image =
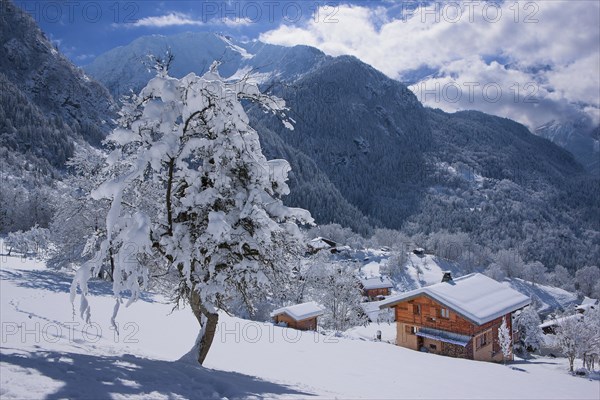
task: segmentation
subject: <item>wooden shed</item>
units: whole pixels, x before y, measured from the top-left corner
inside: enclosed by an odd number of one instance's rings
[[[411,349],[462,358],[485,361],[502,361],[503,357],[498,340],[498,330],[504,317],[512,333],[511,313],[530,304],[530,298],[486,276],[477,273],[454,279],[447,275],[443,282],[391,297],[380,303],[380,308],[394,307],[397,325],[397,345]]]
[[[363,291],[363,296],[368,297],[370,301],[378,300],[379,296],[386,296],[390,295],[393,284],[391,280],[387,277],[383,276],[376,276],[378,277],[360,278],[360,284]]]
[[[339,245],[332,240],[321,237],[318,237],[311,240],[307,245],[309,254],[315,254],[321,251],[328,251],[334,254],[339,252]]]
[[[274,323],[279,324],[283,323],[290,328],[301,330],[317,330],[317,318],[323,314],[323,308],[315,302],[309,302],[280,308],[273,311],[270,315],[273,319]]]

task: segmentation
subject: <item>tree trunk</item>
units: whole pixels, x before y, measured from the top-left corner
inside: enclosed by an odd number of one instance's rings
[[[189,299],[192,310],[200,325],[200,333],[196,346],[198,353],[197,361],[202,365],[207,356],[215,336],[219,317],[217,313],[210,313],[202,304],[200,297],[195,288],[193,288]]]
[[[569,372],[573,372],[574,370],[574,361],[575,357],[574,356],[570,356],[568,357],[569,363]]]

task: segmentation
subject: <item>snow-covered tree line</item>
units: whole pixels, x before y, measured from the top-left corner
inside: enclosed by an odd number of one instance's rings
[[[443,231],[427,234],[420,233],[409,235],[401,231],[386,229],[375,229],[371,237],[364,238],[349,229],[336,224],[316,226],[307,232],[309,238],[321,236],[355,248],[369,247],[374,248],[387,247],[392,253],[393,262],[388,264],[396,270],[385,271],[389,274],[402,275],[402,269],[397,267],[406,263],[406,253],[417,247],[423,247],[429,253],[454,263],[465,273],[477,271],[484,272],[489,276],[500,281],[506,278],[521,278],[533,285],[547,284],[594,298],[600,298],[600,269],[596,265],[583,266],[575,271],[569,270],[561,265],[546,266],[540,261],[525,261],[519,249],[511,248],[494,251],[473,241],[470,235],[462,232],[454,233]]]
[[[257,313],[257,302],[293,279],[295,263],[301,253],[300,232],[296,224],[313,223],[308,211],[285,207],[280,199],[290,191],[286,183],[289,166],[284,160],[267,160],[261,151],[257,132],[250,126],[241,101],[258,102],[266,111],[284,115],[284,103],[276,98],[262,95],[257,86],[246,81],[226,82],[219,76],[216,62],[202,78],[192,74],[180,79],[169,78],[166,69],[161,69],[140,94],[132,96],[122,110],[118,128],[106,140],[112,149],[100,173],[100,184],[92,190],[91,197],[100,204],[106,200],[110,203],[103,228],[98,228],[88,238],[85,248],[96,248],[96,254],[83,264],[73,281],[72,299],[80,288],[82,317],[89,318],[91,310],[87,295],[87,281],[99,273],[108,258],[112,264],[113,289],[117,299],[114,318],[127,290],[131,295],[126,304],[136,301],[143,289],[154,287],[168,291],[176,304],[189,304],[201,327],[194,354],[200,364],[204,361],[216,330],[219,309],[229,310],[241,304],[249,314]]]

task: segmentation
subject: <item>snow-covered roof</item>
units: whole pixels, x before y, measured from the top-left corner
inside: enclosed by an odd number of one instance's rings
[[[598,305],[600,302],[598,299],[588,298],[590,297],[585,296],[582,302],[581,301],[581,305]]]
[[[565,317],[553,318],[548,320],[539,325],[540,328],[546,328],[554,326],[558,326],[564,322],[574,319],[580,319],[584,318],[584,316],[580,314],[572,314],[574,315],[563,316]]]
[[[426,295],[443,304],[474,323],[481,325],[492,320],[530,304],[529,297],[482,274],[475,273],[444,282],[432,285],[390,297],[380,303],[380,308],[389,307],[399,303],[422,295]]]
[[[270,315],[272,317],[285,313],[292,318],[297,321],[299,321],[319,316],[323,314],[323,309],[318,303],[314,302],[308,302],[299,304],[280,308],[273,311]]]
[[[337,243],[329,239],[327,239],[322,237],[318,237],[313,239],[312,239],[309,244],[312,248],[317,249],[326,249],[330,248],[338,246],[337,245]]]
[[[594,308],[595,306],[599,305],[599,300],[590,298],[586,296],[579,306],[577,306],[576,309],[582,311],[586,311],[590,309],[590,308]]]
[[[360,282],[362,286],[365,290],[378,289],[387,288],[391,288],[394,286],[392,282],[388,277],[382,276],[376,276],[378,277],[360,278]]]

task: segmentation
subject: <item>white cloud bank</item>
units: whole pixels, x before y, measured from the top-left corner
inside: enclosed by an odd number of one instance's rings
[[[140,19],[134,23],[128,24],[125,26],[142,27],[149,27],[160,28],[176,26],[199,26],[204,24],[200,21],[196,20],[187,15],[182,13],[173,12],[165,15],[157,16],[147,17]]]
[[[436,3],[409,11],[396,6],[371,8],[351,5],[339,5],[334,16],[327,19],[321,14],[302,25],[282,25],[261,35],[260,40],[273,44],[288,45],[304,44],[316,47],[331,55],[351,54],[396,79],[405,80],[415,76],[419,79],[410,87],[425,104],[449,111],[474,109],[515,119],[532,128],[553,119],[572,118],[583,110],[597,124],[600,120],[600,17],[600,1],[569,0],[528,2],[506,1],[498,5],[479,1],[468,1]]]

